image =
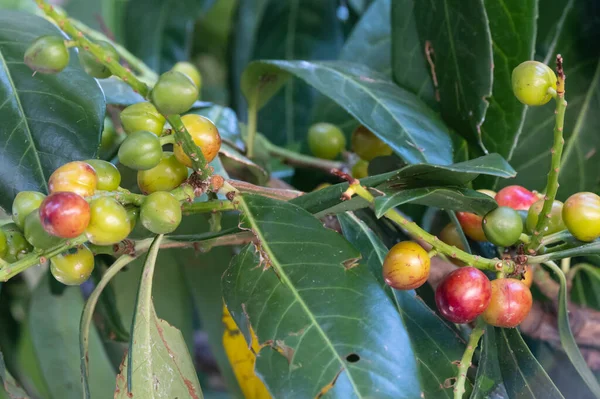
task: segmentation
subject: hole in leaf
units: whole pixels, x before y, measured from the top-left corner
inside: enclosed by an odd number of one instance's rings
[[[350,363],[355,363],[359,361],[360,360],[360,356],[358,354],[352,353],[346,357],[346,360]]]

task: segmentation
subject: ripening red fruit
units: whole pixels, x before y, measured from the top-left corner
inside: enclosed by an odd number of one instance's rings
[[[488,241],[483,230],[482,225],[483,217],[473,213],[465,212],[456,212],[457,219],[458,219],[462,229],[466,236],[475,241],[483,242],[484,241]],[[479,192],[487,195],[493,198],[496,194],[494,191],[481,189],[483,190],[476,190]]]
[[[522,282],[518,280],[510,278],[500,278],[491,282],[491,299],[489,305],[482,315],[483,319],[489,324],[498,327],[509,328],[513,328],[517,326],[524,320],[531,310],[532,304],[532,297],[530,289]]]
[[[490,302],[491,294],[491,285],[489,280],[485,274],[479,270],[473,267],[463,267],[448,274],[442,282],[438,286],[436,290],[435,297],[437,308],[444,318],[454,323],[467,323],[472,321],[484,311]]]
[[[82,234],[88,226],[90,218],[90,206],[82,196],[71,192],[57,192],[46,197],[39,208],[39,213],[42,224],[45,230],[52,235],[63,238],[73,238]]]
[[[521,186],[515,185],[511,186],[508,186],[502,189],[496,194],[495,199],[499,206],[506,206],[518,211],[521,210],[527,211],[530,207],[532,205],[540,199],[536,194]]]
[[[93,195],[97,188],[98,181],[98,177],[93,167],[87,163],[79,161],[74,161],[63,165],[54,171],[50,177],[48,183],[49,193],[64,192],[72,192],[84,197]]]
[[[408,290],[418,288],[426,282],[430,271],[430,258],[427,252],[419,245],[410,241],[404,241],[393,246],[385,257],[383,265],[383,275],[386,283],[393,288],[400,290]]]

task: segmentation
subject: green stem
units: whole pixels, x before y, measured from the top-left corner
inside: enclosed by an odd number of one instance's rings
[[[247,138],[247,152],[246,154],[248,158],[252,159],[254,155],[254,146],[256,137],[257,125],[257,112],[258,114],[257,105],[257,101],[253,101],[248,107],[248,115]]]
[[[130,85],[133,89],[144,97],[148,96],[149,90],[147,85],[136,78],[131,71],[119,64],[118,60],[114,59],[105,52],[103,48],[87,39],[82,32],[74,26],[66,16],[60,14],[50,5],[43,0],[35,0],[39,8],[43,10],[46,15],[56,22],[60,29],[69,35],[73,41],[77,41],[79,49],[89,52],[112,72],[112,74],[120,78],[125,82]]]
[[[534,264],[545,263],[549,261],[558,260],[565,258],[587,255],[596,255],[600,254],[600,240],[595,242],[576,247],[554,252],[541,255],[533,256],[528,257],[527,263]]]
[[[570,233],[568,230],[564,230],[546,236],[542,239],[540,244],[544,246],[548,246],[548,245],[563,241],[566,241],[574,239],[574,238]]]
[[[567,103],[564,97],[564,91],[555,97],[556,101],[556,109],[554,133],[554,143],[551,152],[552,154],[550,170],[548,176],[543,207],[539,215],[538,222],[532,235],[532,239],[527,247],[530,252],[534,252],[539,246],[547,230],[550,219],[550,214],[556,195],[559,185],[558,181],[562,154],[564,143],[563,132],[564,120]]]
[[[161,136],[159,139],[161,146],[163,146],[169,144],[173,144],[175,143],[175,139],[174,135],[168,135],[164,136]]]
[[[459,366],[457,379],[454,390],[454,399],[462,399],[465,392],[465,385],[468,370],[472,363],[472,359],[481,337],[485,331],[485,322],[480,318],[478,318],[475,326],[471,332],[467,347],[464,352]]]
[[[333,169],[344,169],[346,165],[341,162],[332,161],[301,154],[275,145],[265,140],[267,143],[267,150],[270,155],[280,158],[289,164],[297,166],[321,169],[327,172],[331,171]]]
[[[196,145],[191,136],[185,127],[179,115],[171,115],[167,117],[167,119],[171,125],[174,131],[175,141],[180,145],[191,160],[193,169],[198,172],[201,180],[207,179],[212,173],[209,168],[209,166],[204,155],[198,146]]]
[[[519,238],[519,241],[523,242],[525,244],[529,244],[531,239],[527,234],[522,233]]]
[[[222,200],[216,200],[211,200],[203,202],[185,203],[182,206],[182,210],[185,215],[200,213],[218,212],[230,210],[235,210],[234,204],[230,201]]]

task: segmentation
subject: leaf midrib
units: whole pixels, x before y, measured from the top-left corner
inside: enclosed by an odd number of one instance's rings
[[[348,379],[352,386],[355,393],[361,398],[363,398],[357,386],[353,376],[349,369],[340,356],[335,347],[313,315],[310,309],[285,272],[274,255],[268,242],[264,237],[256,221],[243,196],[239,195],[240,203],[243,209],[243,213],[252,227],[253,232],[257,235],[259,240],[262,244],[262,248],[267,254],[272,264],[277,270],[278,276],[282,281],[290,290],[309,318],[331,351],[338,360],[341,366],[346,372]]]

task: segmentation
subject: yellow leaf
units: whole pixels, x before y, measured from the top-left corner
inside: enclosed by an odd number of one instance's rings
[[[257,337],[251,328],[252,344],[252,351],[248,346],[247,342],[229,312],[227,308],[223,305],[223,322],[225,326],[223,337],[223,344],[228,358],[243,394],[246,399],[272,399],[263,382],[255,375],[254,370],[256,358],[255,353],[259,353],[260,347]]]

